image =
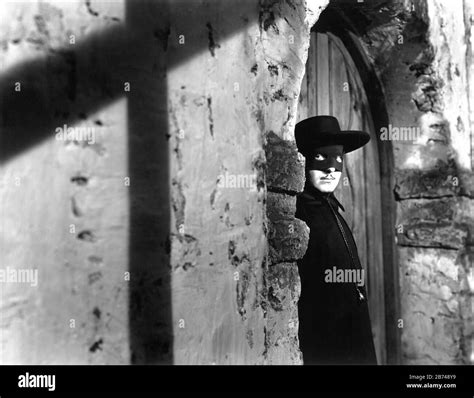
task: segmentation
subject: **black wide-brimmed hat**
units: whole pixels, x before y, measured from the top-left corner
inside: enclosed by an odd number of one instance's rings
[[[326,115],[322,116],[316,116],[305,119],[296,124],[295,129],[295,139],[298,150],[305,156],[310,153],[313,148],[329,145],[342,145],[345,153],[353,151],[363,146],[369,142],[370,136],[367,132],[355,130],[341,130],[338,121],[335,117]]]

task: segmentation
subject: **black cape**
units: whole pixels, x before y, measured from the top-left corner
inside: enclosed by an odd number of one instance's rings
[[[332,193],[326,194],[307,184],[304,191],[298,195],[295,216],[305,222],[310,227],[310,236],[307,250],[304,257],[297,263],[301,281],[301,295],[298,303],[300,348],[302,352],[304,364],[377,364],[369,315],[366,292],[363,286],[357,290],[356,283],[329,283],[325,281],[326,269],[362,269],[355,242],[351,230],[337,209],[345,210]],[[340,227],[344,229],[347,243],[352,251],[352,258],[344,240]],[[339,217],[340,225],[339,227],[335,217]],[[331,211],[330,204],[335,211]],[[363,294],[364,300],[359,295]]]

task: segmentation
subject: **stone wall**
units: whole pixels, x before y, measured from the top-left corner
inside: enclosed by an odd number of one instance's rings
[[[0,295],[1,363],[96,363],[263,364],[302,363],[297,344],[299,282],[295,262],[305,251],[308,229],[294,218],[295,196],[303,187],[303,164],[292,141],[296,108],[309,42],[309,31],[328,1],[184,1],[172,2],[150,1],[48,0],[4,5],[0,27],[1,55],[1,189],[2,231],[0,245],[2,269],[38,269],[38,286],[4,283]],[[466,1],[435,1],[354,4],[355,13],[342,1],[383,86],[390,123],[396,127],[419,127],[422,133],[416,142],[393,141],[395,163],[394,200],[397,204],[397,246],[399,261],[403,355],[404,363],[467,363],[472,349],[472,238],[474,189],[469,146],[473,128],[472,6]],[[57,126],[93,128],[94,141],[54,139]]]
[[[125,17],[124,3],[118,2],[104,6],[96,3],[92,9],[89,2],[3,2],[0,27],[1,55],[0,94],[1,134],[0,195],[1,199],[0,268],[14,276],[21,270],[37,270],[37,284],[10,282],[0,284],[0,363],[19,364],[127,363],[130,356],[128,317],[128,236],[130,224],[127,148],[127,104],[123,83],[131,80],[125,68],[121,69],[114,44],[123,39],[119,28]],[[92,135],[69,140],[56,139],[57,128],[71,127],[91,129]]]
[[[402,347],[402,362],[408,364],[449,364],[470,363],[472,347],[472,245],[473,211],[471,148],[473,127],[469,112],[472,107],[472,44],[471,35],[473,15],[469,2],[425,1],[421,2],[395,1],[390,3],[376,2],[360,6],[347,7],[343,10],[358,32],[360,43],[376,70],[383,87],[389,122],[393,128],[406,128],[416,130],[418,134],[414,140],[393,139],[391,143],[395,160],[393,193],[397,206],[397,220],[396,224],[401,313],[396,326],[401,329]]]
[[[303,74],[310,27],[321,10],[316,4],[309,8],[301,1],[263,1],[258,4],[254,2],[240,3],[234,12],[229,12],[227,2],[206,11],[200,23],[203,40],[207,38],[206,21],[212,25],[214,49],[207,51],[198,59],[172,71],[169,79],[172,146],[172,184],[173,218],[172,227],[173,311],[175,323],[180,321],[186,325],[175,332],[175,363],[258,364],[301,363],[298,347],[296,302],[298,297],[298,277],[294,262],[301,250],[292,248],[292,243],[305,239],[298,234],[302,227],[293,219],[294,195],[301,187],[301,181],[293,183],[293,172],[298,171],[287,156],[296,156],[296,148],[286,146],[282,140],[292,136],[297,100]],[[287,228],[291,222],[295,224],[294,240],[290,241],[277,232]],[[233,182],[240,178],[253,177],[254,186],[239,186]],[[187,27],[184,22],[176,32],[186,31]],[[233,23],[236,32],[226,34]]]
[[[266,305],[268,321],[267,328],[267,339],[268,353],[271,363],[279,364],[294,363],[302,363],[302,358],[298,346],[298,317],[297,304],[300,293],[300,282],[296,261],[304,255],[307,246],[309,235],[309,229],[304,222],[294,217],[296,202],[295,194],[303,190],[304,182],[304,161],[298,153],[295,144],[290,141],[283,140],[271,131],[267,136],[266,148],[267,202],[267,208],[269,235],[269,266],[266,278],[268,301]]]
[[[396,194],[399,201],[398,216],[400,255],[402,299],[402,314],[405,324],[402,335],[404,364],[468,364],[472,359],[472,289],[469,285],[469,280],[472,276],[472,242],[474,200],[472,184],[471,142],[473,131],[470,119],[469,104],[472,99],[468,81],[472,81],[472,70],[469,65],[470,32],[474,14],[466,8],[468,1],[459,1],[448,4],[440,1],[428,1],[421,8],[415,7],[415,16],[429,27],[426,32],[421,31],[429,47],[429,62],[413,65],[415,89],[410,91],[412,102],[416,108],[412,112],[422,133],[419,141],[398,158]]]
[[[1,285],[1,362],[31,364],[79,363],[130,363],[227,364],[300,363],[296,334],[297,273],[293,262],[303,249],[293,250],[285,240],[281,249],[273,237],[275,227],[285,228],[295,222],[295,243],[300,227],[291,217],[295,194],[302,182],[292,186],[276,181],[268,191],[266,178],[280,168],[280,159],[263,149],[274,137],[290,140],[311,27],[326,2],[284,1],[176,1],[118,0],[113,2],[96,0],[11,2],[2,7],[0,30],[2,73],[0,77],[1,118],[1,207],[2,211],[1,266],[6,270],[38,270],[37,287],[12,282]],[[57,139],[56,127],[90,128],[94,139]],[[296,156],[295,148],[276,145]],[[273,157],[268,169],[266,156]]]

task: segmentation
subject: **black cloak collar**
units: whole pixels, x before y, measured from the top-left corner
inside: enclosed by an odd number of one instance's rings
[[[306,179],[304,190],[301,194],[304,198],[309,200],[313,204],[321,204],[326,200],[330,202],[335,208],[340,207],[344,212],[345,210],[341,203],[338,201],[333,192],[329,193],[324,193],[320,191],[316,188]]]

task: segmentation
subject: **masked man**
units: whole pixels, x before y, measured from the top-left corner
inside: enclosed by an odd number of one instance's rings
[[[310,229],[310,236],[307,250],[304,257],[298,262],[301,285],[301,294],[298,305],[299,319],[299,338],[304,364],[377,364],[369,315],[366,291],[364,287],[365,276],[360,262],[356,244],[350,229],[339,211],[344,209],[333,194],[339,182],[343,168],[343,155],[365,145],[370,139],[369,133],[359,131],[342,131],[336,118],[329,116],[317,116],[303,120],[295,126],[295,139],[299,151],[306,157],[306,182],[304,190],[297,198],[296,217],[306,222]],[[362,275],[364,280],[354,280],[354,275]]]

